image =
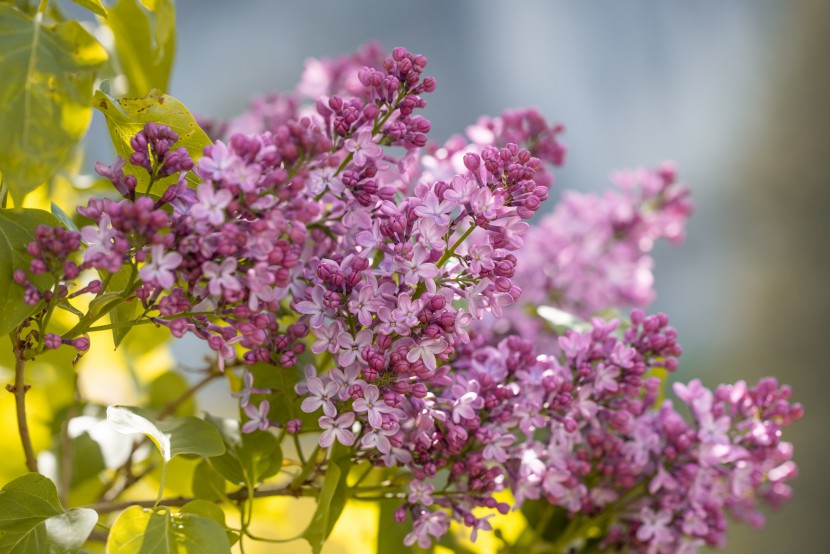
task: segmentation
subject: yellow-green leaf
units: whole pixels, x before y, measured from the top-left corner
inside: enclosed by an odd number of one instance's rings
[[[169,79],[175,52],[175,10],[171,0],[158,0],[150,6],[137,0],[120,0],[110,9],[107,23],[113,32],[115,39],[115,48],[121,70],[129,81],[128,97],[139,97],[148,94],[152,89],[169,90]]]
[[[204,147],[212,142],[200,127],[193,116],[181,102],[156,90],[151,91],[145,98],[124,98],[116,100],[99,90],[94,96],[94,106],[105,115],[116,153],[127,160],[133,151],[129,141],[149,122],[167,125],[179,135],[179,140],[172,148],[183,146],[187,149],[194,161],[201,157]],[[150,176],[142,169],[136,172],[134,167],[128,164],[124,171],[133,171],[138,181],[138,191],[145,192]],[[162,193],[168,184],[174,181],[175,175],[154,183],[153,192]],[[196,178],[189,174],[188,179],[192,180]],[[195,180],[190,182],[195,186]]]
[[[64,162],[71,150],[85,134],[91,118],[91,98],[95,70],[107,60],[106,50],[77,22],[72,21],[51,25],[43,24],[41,14],[31,17],[8,5],[0,4],[0,128],[0,171],[16,205],[20,206],[26,194],[53,176]]]
[[[96,14],[101,16],[107,19],[107,10],[103,5],[100,0],[72,0],[77,4],[91,11]]]
[[[156,510],[142,508],[138,506],[132,506],[122,512],[112,527],[106,547],[107,554],[226,554],[230,552],[230,543],[223,527],[212,519],[191,513],[174,514],[164,508]]]

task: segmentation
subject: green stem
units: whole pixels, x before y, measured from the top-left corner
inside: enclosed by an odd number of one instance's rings
[[[442,256],[436,264],[439,269],[454,255],[457,249],[468,237],[476,227],[473,223],[456,241]],[[412,298],[414,300],[419,298],[427,288],[424,283],[420,281]]]
[[[295,488],[300,488],[307,481],[309,477],[314,471],[318,465],[317,458],[321,449],[319,444],[305,462],[301,471],[292,481],[291,486]]]

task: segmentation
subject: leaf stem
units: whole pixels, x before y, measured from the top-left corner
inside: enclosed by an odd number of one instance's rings
[[[165,484],[167,469],[167,460],[164,460],[164,463],[162,465],[161,475],[158,494],[155,503],[153,504],[153,508],[157,508],[160,504],[163,499],[163,495]]]
[[[27,422],[25,401],[25,397],[28,387],[24,381],[26,361],[24,357],[24,344],[18,337],[20,327],[14,332],[9,335],[12,342],[15,360],[15,380],[13,386],[7,384],[7,390],[13,393],[15,398],[16,410],[18,426],[18,430],[25,456],[27,469],[31,472],[38,473],[38,468],[37,459],[34,452]]]

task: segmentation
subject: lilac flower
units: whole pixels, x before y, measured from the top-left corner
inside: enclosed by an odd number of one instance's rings
[[[213,296],[221,296],[222,290],[229,291],[238,291],[243,288],[239,281],[235,276],[237,265],[237,260],[233,258],[226,258],[220,265],[213,262],[207,261],[202,264],[203,275],[208,279],[208,289]]]
[[[414,479],[408,484],[409,490],[408,501],[412,504],[420,504],[424,506],[429,506],[433,504],[433,499],[431,495],[435,489],[434,485],[431,483],[427,483]]]
[[[422,548],[429,548],[431,544],[430,536],[439,538],[445,534],[449,528],[449,521],[445,512],[441,511],[431,511],[424,514],[413,523],[413,530],[404,537],[404,545],[411,546],[416,543]]]
[[[492,530],[492,526],[489,521],[494,515],[492,513],[480,518],[476,518],[473,524],[470,536],[470,540],[474,542],[476,541],[478,532],[479,530],[488,531]]]
[[[359,385],[365,389],[366,382],[359,378],[360,374],[360,370],[357,365],[352,365],[344,369],[338,368],[332,369],[329,374],[332,381],[337,384],[339,391],[338,395],[340,400],[344,401],[348,399],[350,395],[350,389],[355,385]]]
[[[671,511],[665,509],[656,512],[649,507],[643,507],[640,511],[639,515],[641,524],[637,532],[637,537],[640,541],[652,543],[655,547],[655,551],[658,551],[662,545],[666,545],[672,542],[673,536],[671,532],[667,527],[673,517]]]
[[[348,306],[350,312],[356,314],[360,323],[365,326],[369,326],[372,324],[373,314],[377,312],[378,308],[382,305],[380,299],[375,297],[375,293],[371,286],[365,286],[358,291],[352,291],[352,297],[353,299],[349,301]]]
[[[609,365],[600,364],[597,368],[596,378],[594,384],[594,389],[597,393],[601,393],[603,391],[616,392],[619,388],[618,378],[620,374],[620,369],[617,367]]]
[[[388,437],[390,435],[394,435],[398,430],[388,430],[378,427],[369,429],[366,431],[361,440],[360,444],[363,449],[372,449],[376,450],[382,454],[388,454],[391,449],[391,443]]]
[[[476,414],[473,406],[478,398],[478,393],[470,391],[465,393],[453,403],[452,418],[455,423],[460,423],[461,418],[468,419],[474,418]]]
[[[323,296],[325,292],[322,286],[317,285],[312,289],[311,300],[304,300],[296,304],[296,309],[299,313],[304,314],[311,315],[309,322],[313,328],[321,327],[325,316],[331,311],[325,305],[323,301]]]
[[[323,382],[320,378],[312,376],[306,379],[309,397],[304,399],[301,405],[301,409],[307,413],[312,413],[322,407],[325,415],[333,418],[337,413],[333,400],[337,398],[339,388],[337,384],[331,381]]]
[[[319,440],[320,447],[327,448],[333,444],[335,439],[345,446],[351,446],[355,441],[355,437],[350,429],[355,420],[355,414],[352,412],[347,412],[340,415],[335,419],[331,416],[326,415],[319,418],[318,422],[323,431]]]
[[[175,280],[175,275],[174,271],[182,262],[183,258],[180,253],[174,251],[166,252],[164,246],[160,244],[156,244],[151,247],[151,260],[142,267],[139,271],[139,277],[145,282],[156,285],[163,288],[171,288]]]
[[[225,144],[219,140],[210,147],[210,151],[200,159],[197,165],[197,172],[201,177],[215,181],[221,181],[227,173],[231,171],[234,166],[241,162],[239,158],[227,148]]]
[[[361,413],[366,412],[369,423],[373,428],[380,428],[383,422],[382,417],[384,413],[390,413],[394,410],[384,402],[380,395],[378,387],[374,385],[369,385],[363,389],[363,397],[355,400],[352,406],[355,412]]]
[[[415,208],[414,212],[423,218],[433,220],[437,225],[446,226],[449,222],[449,216],[455,206],[451,202],[444,200],[439,200],[438,196],[433,191],[429,191],[424,197],[421,205]]]
[[[314,333],[317,339],[312,345],[311,349],[314,354],[320,354],[326,350],[333,354],[337,352],[339,347],[337,341],[337,337],[340,333],[342,328],[340,322],[334,321],[327,325],[324,324],[315,329]]]
[[[244,408],[248,406],[250,402],[250,396],[253,394],[267,394],[272,392],[272,389],[257,388],[253,386],[254,377],[252,373],[245,370],[243,378],[243,387],[237,392],[231,394],[232,397],[239,398],[240,406]]]
[[[372,331],[368,329],[363,329],[354,336],[347,332],[341,332],[337,338],[337,342],[340,347],[338,359],[338,363],[344,366],[348,366],[356,361],[359,353],[365,347],[369,345],[373,337]]]
[[[420,244],[414,248],[414,252],[411,260],[403,264],[406,270],[406,274],[404,278],[405,282],[410,285],[414,285],[421,281],[431,282],[439,274],[439,270],[434,263],[426,262],[428,253]]]
[[[436,369],[436,355],[443,353],[446,349],[448,345],[443,339],[433,340],[435,339],[427,339],[413,346],[411,350],[407,353],[407,359],[410,363],[414,363],[421,359],[428,369],[432,370]]]
[[[105,213],[101,215],[98,225],[85,226],[81,228],[81,238],[87,245],[84,255],[84,260],[89,261],[99,254],[107,254],[111,251],[113,244],[113,240],[117,235],[116,231],[112,228],[110,217]]]
[[[391,316],[398,325],[396,328],[399,334],[403,335],[407,334],[400,329],[408,329],[419,324],[418,315],[422,308],[422,304],[420,300],[412,300],[409,294],[403,293],[397,296],[398,307],[392,310]]]
[[[484,459],[489,460],[494,460],[501,463],[507,462],[508,457],[506,449],[516,442],[516,437],[513,435],[505,434],[489,442],[484,448],[482,454]]]
[[[196,191],[197,202],[191,206],[190,213],[195,219],[206,221],[215,226],[221,225],[225,219],[225,210],[233,198],[230,191],[223,189],[216,190],[211,184],[206,182],[199,185]]]
[[[359,167],[365,166],[369,159],[379,159],[383,154],[383,149],[375,143],[370,129],[361,129],[354,138],[347,139],[344,144],[344,147],[347,152],[353,153],[353,162]]]
[[[247,404],[244,408],[244,412],[250,419],[242,427],[242,433],[251,433],[258,429],[265,432],[272,424],[268,416],[270,408],[270,404],[268,400],[263,400],[257,409],[253,404]]]
[[[274,282],[274,277],[267,267],[266,263],[259,263],[247,271],[247,287],[249,296],[248,307],[255,311],[259,309],[261,303],[268,303],[277,299],[277,294],[274,288],[271,286]]]

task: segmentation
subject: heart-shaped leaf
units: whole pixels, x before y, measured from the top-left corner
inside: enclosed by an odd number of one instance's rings
[[[29,473],[18,478],[9,483],[0,490],[0,552],[12,554],[44,553],[55,554],[74,554],[80,550],[98,519],[97,513],[93,510],[84,508],[75,509],[65,512],[61,506],[54,483],[43,475],[35,473]]]

